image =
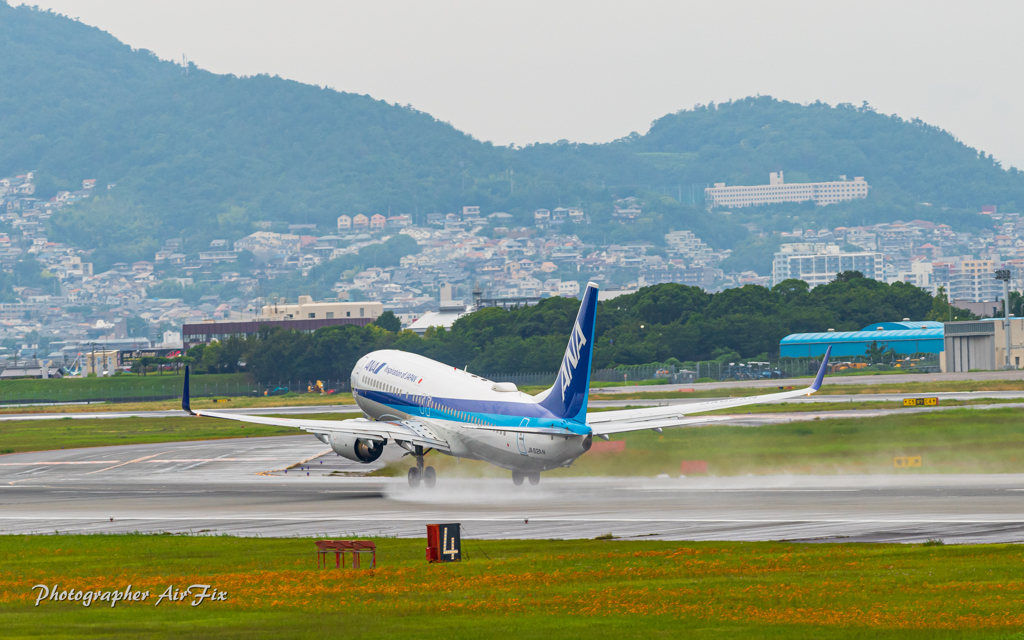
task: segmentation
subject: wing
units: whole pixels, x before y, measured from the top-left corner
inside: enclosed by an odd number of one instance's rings
[[[429,424],[421,420],[410,420],[389,422],[385,421],[377,422],[362,418],[337,421],[279,418],[243,415],[193,410],[192,414],[197,416],[231,420],[249,423],[299,428],[319,437],[337,433],[374,441],[389,440],[400,444],[405,443],[449,452],[450,448],[447,442],[436,434]]]
[[[343,434],[374,441],[390,440],[399,444],[416,445],[450,452],[449,445],[428,422],[420,420],[377,422],[361,418],[337,421],[281,418],[243,415],[211,411],[192,410],[190,406],[189,389],[189,368],[186,367],[184,388],[181,407],[191,415],[257,424],[298,428],[313,434],[326,443],[330,434]]]
[[[648,429],[657,429],[687,426],[730,420],[730,416],[687,417],[691,414],[738,407],[749,405],[771,403],[812,394],[820,389],[827,367],[831,346],[829,346],[814,382],[807,388],[771,394],[738,398],[732,398],[680,405],[602,412],[587,415],[587,423],[595,436],[604,437],[611,434]]]

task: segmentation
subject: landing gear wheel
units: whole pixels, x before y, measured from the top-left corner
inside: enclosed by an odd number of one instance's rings
[[[421,479],[421,474],[419,469],[415,467],[409,469],[408,474],[408,481],[410,488],[416,488],[419,486]]]
[[[512,480],[514,485],[519,486],[523,484],[524,478],[524,474],[520,472],[516,471],[512,471]]]
[[[436,473],[434,467],[428,466],[424,469],[423,476],[423,481],[424,485],[428,488],[433,488],[436,483]]]
[[[540,472],[536,473],[532,473],[527,475],[530,484],[535,486],[539,484],[540,480]]]

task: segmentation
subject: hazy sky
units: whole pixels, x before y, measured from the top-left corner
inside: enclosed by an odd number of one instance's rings
[[[948,130],[968,144],[993,154],[1005,164],[1024,168],[1024,81],[1024,50],[1018,33],[1024,22],[1024,2],[878,1],[843,2],[625,1],[372,1],[360,2],[229,0],[31,0],[36,4],[101,28],[134,47],[150,49],[163,58],[187,58],[206,70],[243,75],[266,73],[413,106],[476,136],[500,144],[560,140],[600,142],[647,130],[654,118],[697,104],[761,94],[798,102],[868,102],[880,112],[920,119]]]

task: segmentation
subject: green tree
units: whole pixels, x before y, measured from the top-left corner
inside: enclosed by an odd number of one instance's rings
[[[963,309],[950,305],[944,286],[939,286],[936,295],[933,299],[931,308],[925,318],[926,320],[942,322],[977,320],[977,316],[968,310]]]
[[[379,316],[374,322],[374,324],[390,332],[395,333],[401,331],[401,321],[392,311],[388,310]]]

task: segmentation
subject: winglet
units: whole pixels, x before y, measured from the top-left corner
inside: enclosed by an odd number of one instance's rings
[[[823,379],[827,369],[830,353],[833,345],[829,345],[827,349],[822,363],[818,372],[815,380],[810,389],[814,392],[818,391],[822,385]]]
[[[182,409],[191,415],[195,415],[190,407],[190,386],[189,382],[190,376],[190,367],[186,364],[184,378],[184,385],[182,397]]]

